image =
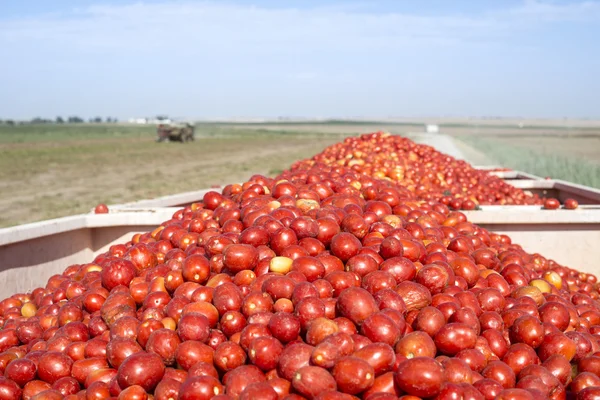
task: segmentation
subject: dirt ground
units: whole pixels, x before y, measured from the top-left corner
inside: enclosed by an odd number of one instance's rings
[[[88,212],[99,203],[116,204],[205,188],[214,185],[245,180],[255,173],[275,175],[292,164],[296,160],[312,156],[327,146],[341,140],[339,135],[265,134],[242,131],[204,138],[201,131],[195,142],[187,144],[173,143],[155,143],[152,131],[138,137],[123,136],[124,138],[107,137],[103,139],[93,138],[86,140],[76,136],[71,139],[61,136],[54,140],[51,135],[47,138],[18,142],[6,140],[0,142],[0,227],[4,227],[51,218]]]
[[[228,128],[245,130],[249,129],[268,131],[283,131],[306,132],[328,133],[357,134],[379,131],[385,131],[393,133],[403,133],[417,130],[421,130],[421,125],[409,125],[389,123],[376,123],[354,124],[350,123],[330,124],[280,124],[275,123],[271,124],[244,124],[226,125]]]
[[[275,175],[299,159],[313,156],[327,146],[340,141],[346,136],[382,130],[402,135],[423,131],[423,121],[397,121],[371,122],[228,124],[198,124],[196,133],[197,141],[188,144],[172,143],[155,144],[155,127],[127,125],[48,125],[0,126],[0,227],[4,227],[51,218],[88,212],[98,203],[115,204],[201,189],[213,185],[245,180],[255,173]],[[511,149],[527,149],[528,153],[515,153],[515,158],[535,158],[535,154],[558,155],[573,161],[587,160],[600,165],[600,123],[569,121],[570,128],[566,129],[564,121],[525,121],[531,128],[518,128],[515,120],[447,120],[427,122],[441,122],[441,132],[454,136],[457,148],[475,165],[490,165],[500,158],[491,150],[485,150],[477,140],[493,141]],[[568,165],[575,175],[590,169],[586,166]],[[529,164],[515,163],[514,168],[530,168]],[[547,165],[554,166],[554,158],[548,158]],[[513,160],[501,158],[503,164],[510,164]],[[551,168],[543,166],[544,171]]]

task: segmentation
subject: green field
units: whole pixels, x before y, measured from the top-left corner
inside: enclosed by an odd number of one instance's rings
[[[458,136],[457,139],[485,154],[491,164],[500,165],[517,170],[528,172],[539,176],[565,180],[593,187],[600,188],[600,136],[538,136],[517,136],[513,137],[499,136]]]
[[[213,185],[245,180],[255,173],[274,175],[288,167],[296,160],[312,156],[327,146],[339,141],[344,136],[333,133],[316,134],[238,129],[209,125],[199,125],[196,131],[196,141],[188,144],[174,143],[155,143],[155,126],[87,125],[44,125],[0,126],[0,226],[4,227],[56,217],[88,212],[98,203],[114,204],[205,188]]]
[[[88,212],[98,203],[116,204],[205,188],[214,185],[245,180],[255,173],[273,176],[300,159],[313,156],[324,148],[350,135],[383,130],[402,135],[422,129],[415,123],[398,123],[332,121],[323,123],[215,124],[205,123],[197,125],[195,143],[155,143],[156,127],[122,124],[0,125],[0,227],[4,227],[51,218]],[[600,135],[588,134],[570,137],[541,130],[534,134],[524,134],[523,129],[492,127],[483,134],[475,133],[468,128],[442,128],[443,132],[452,135],[467,158],[477,165],[496,164],[532,173],[600,187]]]

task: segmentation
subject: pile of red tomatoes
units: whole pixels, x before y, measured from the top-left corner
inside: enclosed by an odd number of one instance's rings
[[[463,213],[449,209],[440,190],[472,196],[479,202],[520,201],[524,199],[497,180],[426,147],[378,133],[350,139],[292,167],[274,179],[256,175],[242,185],[230,185],[181,210],[151,232],[136,235],[128,243],[115,245],[88,264],[70,266],[31,293],[14,295],[0,302],[0,399],[242,399],[289,400],[400,399],[600,399],[600,309],[596,277],[560,265],[538,254],[529,254],[504,235],[495,234],[469,222]]]
[[[429,146],[416,143],[407,138],[382,132],[347,138],[344,142],[331,146],[311,159],[298,162],[293,167],[304,168],[321,163],[328,165],[343,166],[376,178],[389,180],[398,183],[420,199],[438,201],[454,209],[473,210],[479,205],[543,205],[543,200],[537,196],[511,186],[500,178],[484,170],[475,169],[466,162],[442,153]]]

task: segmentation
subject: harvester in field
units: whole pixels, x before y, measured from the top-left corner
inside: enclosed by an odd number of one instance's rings
[[[157,142],[169,141],[172,142],[179,142],[183,143],[194,140],[194,134],[195,126],[189,123],[183,124],[159,124],[157,130]]]

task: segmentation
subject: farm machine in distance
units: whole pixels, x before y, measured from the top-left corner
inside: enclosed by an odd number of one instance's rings
[[[157,130],[157,137],[156,141],[159,142],[167,141],[174,142],[179,142],[183,143],[194,140],[194,134],[195,126],[189,123],[183,124],[159,124]]]

